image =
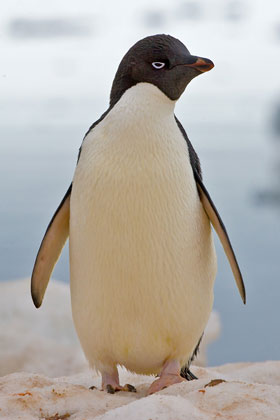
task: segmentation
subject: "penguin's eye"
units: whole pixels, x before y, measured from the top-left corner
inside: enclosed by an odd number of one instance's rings
[[[167,63],[163,62],[152,62],[152,66],[156,69],[162,69],[165,65]]]

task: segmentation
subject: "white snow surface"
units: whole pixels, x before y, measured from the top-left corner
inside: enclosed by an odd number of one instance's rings
[[[146,396],[147,390],[154,377],[135,375],[120,368],[121,384],[130,383],[137,387],[137,393],[120,392],[113,395],[100,391],[100,376],[89,370],[83,356],[72,324],[69,289],[67,285],[52,280],[49,285],[42,308],[36,310],[33,306],[30,295],[30,279],[13,281],[0,283],[0,375],[7,375],[0,377],[0,419],[25,420],[41,419],[52,420],[66,419],[77,420],[98,419],[115,420],[132,419],[136,420],[227,419],[241,420],[260,419],[280,419],[280,362],[244,363],[232,364],[211,368],[193,366],[192,370],[199,380],[174,385],[152,396]],[[205,363],[207,344],[219,335],[219,316],[214,312],[207,327],[202,347],[200,363]],[[214,386],[206,386],[212,379],[222,379],[226,382],[219,382]],[[89,390],[93,384],[97,389]]]
[[[19,371],[44,374],[50,376],[58,376],[74,374],[86,369],[87,365],[76,336],[72,321],[69,286],[60,282],[51,280],[48,286],[43,304],[40,309],[36,309],[32,302],[30,290],[30,279],[0,282],[0,376]]]
[[[201,379],[174,385],[152,396],[146,396],[147,389],[153,378],[145,376],[135,375],[122,371],[121,376],[122,383],[133,383],[137,388],[137,393],[120,392],[113,395],[108,394],[97,389],[90,390],[89,386],[100,386],[100,378],[90,372],[56,379],[41,375],[26,373],[15,373],[0,378],[0,418],[6,420],[13,419],[32,420],[39,419],[56,420],[60,419],[83,420],[95,419],[102,420],[124,420],[128,419],[141,420],[194,420],[199,419],[203,420],[222,419],[246,420],[271,419],[276,420],[280,418],[280,362],[245,363],[226,365],[216,368],[193,367],[193,371]],[[212,380],[217,378],[226,380],[214,386],[205,386]]]

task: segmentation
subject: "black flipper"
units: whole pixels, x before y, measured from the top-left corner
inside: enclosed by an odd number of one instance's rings
[[[244,304],[246,303],[246,295],[245,288],[241,272],[234,252],[228,235],[226,229],[220,216],[207,190],[202,181],[202,178],[200,164],[198,157],[183,127],[175,116],[175,119],[180,130],[187,143],[190,157],[190,160],[194,175],[200,199],[205,211],[209,218],[221,242],[231,267],[239,292]]]
[[[38,309],[41,306],[46,289],[52,272],[64,245],[69,235],[70,202],[70,197],[72,188],[72,184],[71,184],[48,226],[37,255],[32,274],[31,281],[31,293],[34,304]]]

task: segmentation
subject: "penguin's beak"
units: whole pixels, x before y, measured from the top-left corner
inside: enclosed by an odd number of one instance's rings
[[[182,63],[183,66],[190,67],[194,68],[201,72],[201,73],[209,71],[214,67],[214,64],[210,59],[194,56],[191,55],[186,58],[185,62]]]

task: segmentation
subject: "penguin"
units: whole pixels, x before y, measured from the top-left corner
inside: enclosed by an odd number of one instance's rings
[[[181,41],[169,35],[160,34],[146,37],[132,46],[122,59],[113,81],[108,109],[88,130],[82,142],[72,183],[48,226],[37,255],[31,279],[31,294],[36,308],[40,307],[52,270],[69,235],[70,284],[73,321],[83,350],[90,366],[102,375],[102,389],[112,393],[122,390],[136,391],[132,385],[120,386],[118,365],[138,374],[158,375],[147,391],[150,395],[170,385],[195,378],[188,368],[196,353],[213,305],[213,289],[217,267],[211,224],[218,235],[228,259],[242,299],[245,305],[245,289],[239,266],[224,224],[203,182],[200,161],[182,125],[173,112],[177,101],[193,78],[212,69],[214,65],[211,60],[192,55]]]

